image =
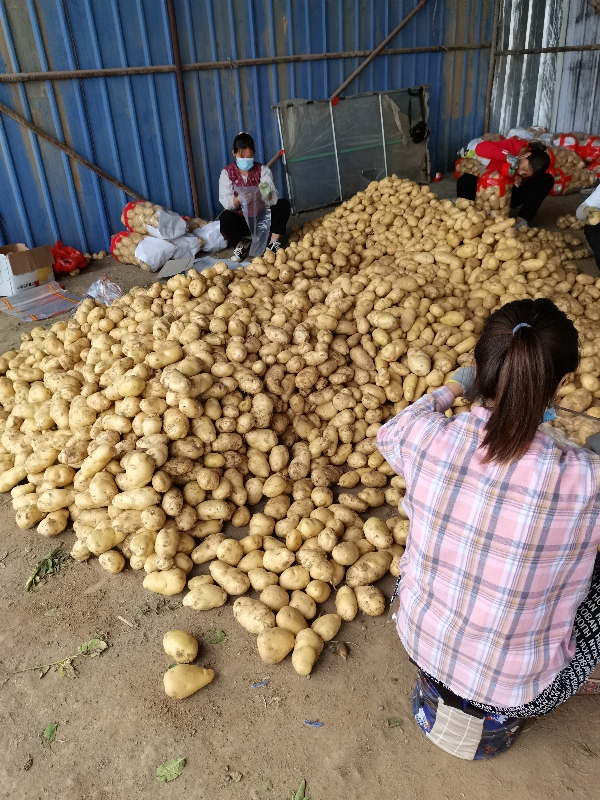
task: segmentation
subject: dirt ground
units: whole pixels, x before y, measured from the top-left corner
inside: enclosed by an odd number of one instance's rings
[[[142,589],[142,575],[128,570],[115,577],[102,570],[95,559],[86,564],[71,563],[29,594],[24,587],[31,568],[58,544],[16,527],[10,502],[5,499],[0,512],[0,799],[129,800],[177,797],[181,792],[194,800],[288,800],[304,778],[310,800],[397,800],[410,797],[416,800],[498,800],[513,796],[525,800],[588,800],[596,795],[600,776],[600,697],[575,697],[551,715],[532,724],[509,753],[489,762],[460,762],[426,742],[411,716],[410,703],[415,674],[387,616],[373,619],[361,615],[341,628],[339,639],[348,643],[350,654],[345,662],[329,643],[310,678],[298,677],[288,660],[269,667],[258,658],[254,638],[234,621],[230,603],[220,610],[198,613],[181,605],[181,597],[161,598]],[[171,662],[160,646],[165,631],[175,628],[187,629],[201,641],[197,663],[215,670],[214,682],[185,701],[168,700],[162,689],[162,675]],[[80,295],[104,271],[124,289],[153,282],[153,277],[107,258],[64,284]],[[110,647],[97,658],[76,660],[77,677],[70,679],[51,670],[41,679],[37,670],[21,671],[75,654],[80,644],[101,635]],[[556,216],[574,210],[580,197],[548,198],[539,223],[549,226]],[[169,785],[156,781],[155,770],[162,761],[184,757],[188,760],[182,775]],[[16,345],[25,326],[0,315],[0,336],[6,348]],[[54,742],[44,746],[40,734],[51,721],[58,725]],[[434,186],[440,195],[452,196],[452,181]],[[228,641],[210,644],[215,628],[224,631]],[[381,588],[389,599],[394,583],[389,575]],[[57,537],[70,550],[73,532]],[[308,726],[305,721],[321,722],[321,728]],[[392,516],[393,509],[383,509],[382,516]],[[208,571],[195,566],[193,574]]]

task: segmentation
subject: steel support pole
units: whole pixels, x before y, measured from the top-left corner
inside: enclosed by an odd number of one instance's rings
[[[130,188],[82,156],[67,145],[44,131],[36,125],[15,112],[3,103],[0,103],[0,111],[20,125],[30,130],[38,136],[53,145],[73,159],[87,168],[129,196],[142,201],[146,199],[141,195]]]
[[[193,154],[183,76],[175,11],[174,0],[167,0],[167,6],[170,32],[176,78],[184,140],[187,164],[192,198],[194,213],[196,217],[200,217],[200,208],[195,173]]]
[[[375,49],[373,49],[367,57],[338,88],[330,97],[330,102],[336,104],[336,99],[342,92],[376,57],[385,47],[410,21],[426,4],[429,0],[421,0],[418,4],[401,22]]]
[[[168,74],[175,73],[175,66],[171,64],[130,67],[34,72],[0,73],[0,83],[18,83],[54,80],[73,80],[155,74]],[[349,51],[302,54],[209,62],[194,62],[182,65],[182,72],[190,72],[237,69],[247,67],[269,66],[279,64],[303,63],[355,58],[363,58],[371,54],[370,50]],[[415,47],[386,49],[381,51],[380,55],[392,56],[425,53],[463,52],[490,49],[490,42],[471,44],[445,45],[434,45]]]

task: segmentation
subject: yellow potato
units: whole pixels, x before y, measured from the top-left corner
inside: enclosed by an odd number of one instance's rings
[[[358,611],[358,607],[357,598],[354,590],[348,586],[343,586],[338,589],[336,596],[336,610],[342,620],[348,621],[352,621],[355,617]]]
[[[336,636],[343,620],[339,614],[326,614],[314,621],[311,626],[312,630],[319,635],[321,639],[325,642],[329,641]]]
[[[198,642],[191,634],[183,630],[168,630],[163,637],[163,648],[167,654],[178,663],[189,663],[195,660],[198,652]]]
[[[237,622],[249,632],[255,634],[259,634],[263,631],[275,627],[276,618],[272,610],[261,601],[245,597],[240,597],[234,602],[233,609],[234,616]]]
[[[168,570],[150,573],[144,579],[143,584],[144,588],[156,593],[163,595],[170,596],[181,593],[185,587],[186,583],[186,573],[182,570],[175,567]]]
[[[261,658],[266,664],[276,664],[283,660],[292,650],[294,646],[295,640],[294,634],[290,631],[284,628],[276,627],[264,631],[258,635],[257,642],[258,651]]]
[[[183,598],[182,605],[198,611],[202,611],[220,607],[226,603],[227,599],[227,592],[219,586],[206,583],[189,585],[197,579],[193,578],[188,583],[188,587],[191,591]],[[212,577],[210,576],[196,576],[199,577]]]
[[[214,678],[214,671],[197,666],[188,664],[178,664],[165,672],[163,679],[165,692],[170,697],[176,699],[184,699],[208,685]]]

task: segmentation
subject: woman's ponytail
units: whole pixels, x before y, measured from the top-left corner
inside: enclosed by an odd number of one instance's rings
[[[477,373],[472,394],[481,397],[487,405],[492,405],[492,412],[487,424],[483,447],[487,450],[485,460],[505,463],[516,460],[523,456],[531,444],[544,412],[552,401],[562,377],[578,368],[578,334],[572,322],[549,299],[515,301],[504,306],[488,318],[475,349]]]

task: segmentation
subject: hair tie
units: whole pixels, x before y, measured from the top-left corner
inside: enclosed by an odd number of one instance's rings
[[[512,331],[512,332],[513,337],[517,331],[521,328],[527,327],[528,328],[532,328],[532,326],[528,323],[520,323],[515,326]]]

